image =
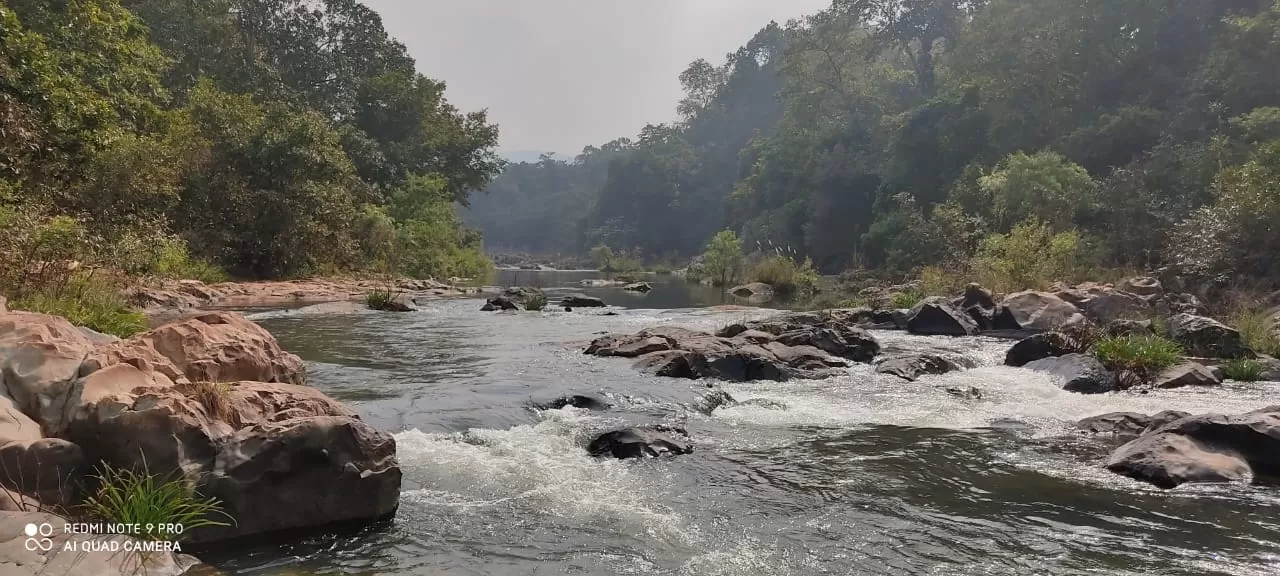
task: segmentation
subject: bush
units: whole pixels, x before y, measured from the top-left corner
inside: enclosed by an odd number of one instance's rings
[[[776,254],[767,257],[756,263],[749,276],[752,282],[759,282],[771,285],[776,292],[782,295],[797,294],[811,294],[817,292],[819,278],[811,260],[806,259],[803,263],[798,264],[790,258]]]
[[[1266,366],[1260,361],[1249,359],[1234,359],[1229,361],[1222,366],[1226,376],[1229,379],[1244,382],[1252,382],[1261,380],[1263,375],[1266,370]]]
[[[936,266],[929,266],[921,269],[918,275],[922,296],[949,296],[961,293],[969,282],[966,274],[952,271]]]
[[[736,233],[731,230],[723,230],[714,236],[708,245],[703,255],[704,262],[702,274],[698,274],[691,266],[687,278],[692,281],[700,281],[703,275],[710,278],[714,286],[727,286],[735,281],[742,268],[742,262],[741,243]]]
[[[146,318],[142,313],[131,309],[117,283],[88,274],[81,274],[71,279],[65,286],[47,285],[21,296],[11,304],[11,308],[64,317],[73,324],[86,327],[102,333],[125,338],[147,329]]]
[[[1161,371],[1174,365],[1181,361],[1183,351],[1177,343],[1159,336],[1147,335],[1130,335],[1132,336],[1102,338],[1093,345],[1094,354],[1107,368],[1116,371],[1122,382],[1131,385],[1149,382]]]
[[[369,292],[365,299],[367,307],[373,310],[388,310],[395,297],[389,289],[376,289]]]
[[[1231,314],[1230,320],[1240,333],[1243,341],[1248,347],[1256,352],[1274,356],[1280,356],[1280,339],[1272,329],[1271,315],[1263,311],[1250,307],[1241,307]]]
[[[1079,233],[1073,230],[1054,234],[1050,226],[1032,217],[1018,225],[1008,234],[995,234],[984,239],[971,265],[981,285],[998,292],[1016,292],[1028,289],[1045,289],[1055,281],[1074,279],[1081,267],[1082,239]]]
[[[163,480],[146,472],[137,472],[104,464],[96,478],[98,485],[96,492],[85,501],[84,508],[92,519],[106,523],[139,525],[144,529],[137,537],[146,540],[176,540],[180,535],[155,528],[163,524],[182,524],[185,534],[196,528],[214,526],[229,526],[229,523],[214,519],[214,515],[221,515],[229,520],[234,520],[223,512],[218,500],[199,497],[189,483],[181,479]]]
[[[925,296],[921,291],[910,290],[905,292],[894,294],[890,300],[889,307],[893,309],[910,309],[915,307]]]
[[[529,311],[540,311],[544,309],[548,302],[548,298],[541,291],[525,297],[524,304],[525,309]]]

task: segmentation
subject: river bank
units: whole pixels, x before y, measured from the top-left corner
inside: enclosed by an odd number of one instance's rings
[[[290,306],[336,302],[363,301],[368,294],[375,291],[401,292],[412,298],[436,298],[455,297],[477,293],[476,289],[456,286],[435,281],[404,278],[392,280],[341,278],[314,278],[288,281],[253,281],[206,284],[197,280],[170,281],[152,285],[137,285],[128,289],[126,294],[131,302],[153,315],[211,308],[257,308]]]

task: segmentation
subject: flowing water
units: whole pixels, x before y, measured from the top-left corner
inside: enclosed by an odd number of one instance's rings
[[[287,348],[307,360],[312,384],[360,411],[369,422],[395,434],[405,479],[396,519],[355,533],[328,534],[293,543],[222,551],[206,557],[229,574],[484,575],[578,574],[767,575],[850,574],[1070,574],[1255,575],[1280,573],[1280,491],[1247,486],[1187,487],[1167,492],[1112,475],[1100,467],[1110,446],[1102,440],[1078,436],[1070,427],[1076,419],[1111,411],[1247,411],[1273,403],[1278,384],[1229,384],[1222,389],[1161,391],[1145,395],[1087,396],[1065,393],[1041,374],[999,365],[1010,342],[984,338],[950,339],[877,332],[886,349],[941,350],[970,357],[980,368],[906,383],[859,365],[833,380],[728,384],[645,377],[624,360],[582,355],[583,344],[602,331],[633,331],[662,323],[709,329],[769,312],[671,307],[713,302],[662,292],[681,288],[661,283],[648,297],[607,289],[591,291],[622,307],[614,317],[597,310],[481,314],[479,299],[434,301],[412,314],[365,313],[329,316],[280,311],[256,316]],[[592,435],[629,423],[674,422],[688,429],[696,448],[692,455],[644,461],[593,460],[582,448]],[[738,399],[763,398],[779,401],[786,409],[743,406],[702,413],[696,406],[709,385],[721,386]],[[597,394],[616,404],[612,411],[534,410],[532,404],[572,393]],[[957,399],[944,388],[974,386],[984,391],[980,400]],[[565,282],[563,276],[547,275],[544,286]]]

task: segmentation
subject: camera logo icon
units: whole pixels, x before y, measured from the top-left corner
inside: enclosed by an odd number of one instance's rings
[[[48,523],[36,524],[30,523],[25,526],[24,532],[28,536],[24,543],[25,549],[29,551],[38,551],[47,552],[51,550],[53,546],[52,540],[49,538],[53,532],[53,526]]]

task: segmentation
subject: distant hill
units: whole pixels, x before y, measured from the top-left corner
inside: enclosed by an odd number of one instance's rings
[[[542,154],[554,154],[560,159],[569,160],[572,156],[550,151],[522,150],[499,150],[498,154],[509,162],[516,163],[526,162],[529,163],[534,163],[538,162]]]

